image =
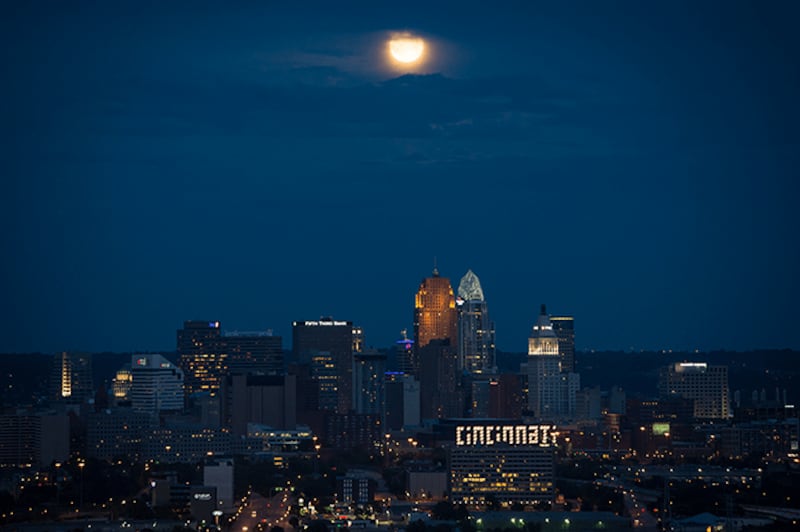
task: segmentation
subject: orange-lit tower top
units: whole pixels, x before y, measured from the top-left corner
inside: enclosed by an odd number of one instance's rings
[[[434,267],[432,276],[423,279],[416,294],[414,319],[415,347],[419,349],[427,345],[434,339],[449,340],[451,345],[455,346],[457,337],[457,316],[454,291],[448,278],[440,277],[438,269]]]

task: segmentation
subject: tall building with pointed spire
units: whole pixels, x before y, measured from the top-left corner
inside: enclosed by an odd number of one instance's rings
[[[414,317],[414,340],[416,349],[421,349],[427,345],[433,340],[448,340],[454,347],[457,339],[457,316],[454,291],[448,278],[439,276],[438,268],[434,268],[432,276],[423,279],[416,294]]]
[[[495,368],[495,333],[494,324],[489,317],[488,308],[478,276],[472,270],[468,270],[459,283],[456,300],[458,340],[457,350],[458,354],[459,369],[475,374],[492,373]]]

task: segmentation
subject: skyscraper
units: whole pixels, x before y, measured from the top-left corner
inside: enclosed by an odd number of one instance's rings
[[[184,405],[184,376],[181,370],[162,356],[157,354],[150,354],[146,355],[132,355],[130,368],[131,384],[129,391],[129,396],[134,410],[157,414],[162,411],[174,411],[181,410]]]
[[[423,418],[433,419],[438,418],[463,417],[466,404],[463,391],[461,376],[457,366],[457,354],[455,348],[446,340],[434,339],[427,345],[419,350],[420,358],[420,369],[419,373],[421,414]]]
[[[51,381],[51,394],[57,401],[64,401],[75,404],[80,404],[93,397],[92,359],[90,354],[82,353],[72,353],[64,352],[55,356],[52,369],[53,377]]]
[[[132,376],[130,364],[126,364],[116,372],[116,375],[112,382],[112,391],[115,403],[130,401],[129,393],[132,386]]]
[[[419,376],[421,410],[423,418],[437,418],[463,415],[463,401],[457,351],[457,315],[454,292],[449,280],[439,275],[438,269],[434,268],[432,276],[423,279],[417,292],[415,300],[414,323],[414,348],[415,352],[413,374]]]
[[[284,360],[282,348],[282,338],[278,336],[273,336],[271,331],[244,332],[234,331],[223,333],[220,339],[220,346],[219,351],[226,356],[229,373],[276,375],[284,373]]]
[[[386,355],[374,350],[367,350],[354,354],[354,393],[353,404],[356,414],[376,414],[382,416],[385,408],[385,386]]]
[[[352,407],[353,335],[353,325],[351,321],[339,321],[329,317],[318,320],[297,321],[293,322],[293,351],[295,363],[310,364],[314,378],[320,381],[320,409],[335,409],[337,413],[344,414],[349,412]],[[330,393],[336,394],[332,398],[328,397]]]
[[[414,376],[398,372],[385,372],[385,399],[384,430],[398,430],[404,427],[412,427],[419,426],[421,410],[420,401],[420,383]]]
[[[488,373],[493,372],[495,367],[495,334],[494,325],[489,317],[488,308],[479,278],[469,269],[459,283],[456,300],[458,340],[458,355],[459,369],[475,374]]]
[[[216,393],[219,389],[222,378],[227,368],[227,355],[221,351],[220,339],[221,334],[219,321],[191,320],[184,322],[184,329],[177,330],[177,349],[179,357],[179,364],[184,374],[185,382],[185,391],[187,395],[201,391]]]
[[[559,352],[561,359],[561,372],[571,372],[575,371],[575,340],[574,317],[570,316],[551,316],[550,319],[555,333],[558,338],[559,346]]]
[[[575,395],[580,385],[579,374],[561,371],[561,357],[559,351],[559,341],[544,305],[542,305],[540,314],[529,338],[528,361],[528,408],[539,420],[552,421],[565,419],[574,415],[575,403]]]
[[[416,294],[414,318],[414,340],[416,349],[424,348],[433,340],[445,340],[455,347],[457,336],[457,316],[454,292],[448,278],[440,277],[438,269],[434,268],[432,276],[423,279]]]
[[[401,332],[402,338],[401,338],[395,342],[395,351],[397,359],[397,364],[400,371],[409,375],[416,375],[416,370],[419,366],[417,359],[417,354],[414,348],[414,341],[407,337],[407,330],[403,329]]]
[[[680,362],[662,368],[659,375],[659,399],[666,400],[681,397],[694,400],[694,417],[702,419],[727,419],[730,415],[728,380],[728,366],[711,366],[704,362]]]

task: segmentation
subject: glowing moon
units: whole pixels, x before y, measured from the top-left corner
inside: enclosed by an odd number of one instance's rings
[[[389,41],[389,50],[392,57],[397,61],[401,63],[408,64],[418,61],[422,56],[425,50],[425,43],[423,39],[414,37],[395,37]]]

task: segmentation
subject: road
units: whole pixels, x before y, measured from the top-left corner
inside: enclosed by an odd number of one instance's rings
[[[273,497],[265,497],[259,493],[253,492],[246,503],[231,524],[229,529],[233,532],[255,532],[260,525],[263,530],[268,530],[275,526],[279,526],[287,530],[291,529],[288,522],[289,510],[293,500],[288,491],[276,493]]]

